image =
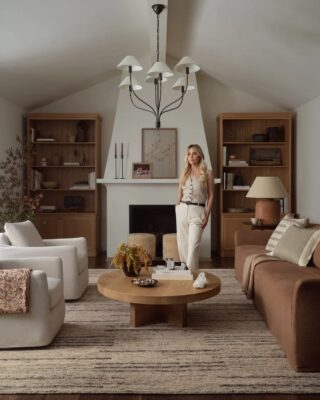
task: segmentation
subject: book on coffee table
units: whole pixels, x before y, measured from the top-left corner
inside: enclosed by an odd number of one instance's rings
[[[167,268],[161,269],[157,269],[156,267],[156,271],[152,273],[152,279],[161,280],[193,280],[193,275],[191,271],[192,270],[168,270]]]

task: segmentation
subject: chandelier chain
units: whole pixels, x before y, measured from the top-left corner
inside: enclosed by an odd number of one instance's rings
[[[157,61],[158,63],[160,58],[159,55],[159,41],[160,36],[159,21],[159,14],[157,14]]]

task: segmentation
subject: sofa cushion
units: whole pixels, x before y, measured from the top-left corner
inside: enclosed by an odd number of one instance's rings
[[[10,246],[11,244],[8,237],[5,233],[0,233],[0,246]]]
[[[286,214],[288,215],[284,216],[272,234],[267,244],[265,249],[270,252],[272,253],[274,249],[283,235],[289,227],[294,225],[295,226],[303,228],[307,226],[308,222],[308,218],[298,219],[292,218],[292,214]]]
[[[63,290],[62,283],[61,279],[59,279],[51,277],[47,277],[49,295],[50,309],[51,309],[56,306],[62,297],[63,295]]]
[[[10,241],[13,246],[20,246],[24,247],[27,246],[45,246],[45,245],[38,231],[34,225],[31,221],[27,220],[27,221],[16,223],[6,223],[4,227],[6,233]]]
[[[308,263],[314,251],[317,244],[320,240],[320,229],[308,229],[298,228],[295,226],[290,226],[283,235],[274,249],[272,255],[296,264],[300,266],[306,266]]]

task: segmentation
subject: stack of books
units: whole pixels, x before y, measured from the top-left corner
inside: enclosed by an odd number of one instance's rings
[[[233,159],[229,160],[229,166],[247,166],[249,165],[247,161],[246,160],[238,159]]]
[[[152,279],[161,280],[193,280],[193,275],[191,271],[192,270],[170,270],[167,268],[160,268],[156,267],[155,272],[152,273]]]
[[[88,181],[77,181],[79,182],[74,182],[74,184],[69,188],[72,190],[89,190],[90,188]]]
[[[91,189],[95,189],[96,185],[96,175],[95,171],[88,173],[88,180],[89,188]]]
[[[49,138],[37,138],[36,141],[39,142],[53,142],[54,140],[54,138],[50,137],[52,138],[47,137]]]

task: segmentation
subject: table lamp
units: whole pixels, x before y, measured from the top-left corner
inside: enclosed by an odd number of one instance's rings
[[[279,177],[275,176],[268,177],[262,176],[264,177],[256,177],[247,194],[246,197],[251,198],[256,198],[258,199],[255,206],[255,218],[259,219],[263,225],[275,225],[279,222],[280,218],[280,202],[273,199],[278,199],[282,198],[287,197],[288,194],[282,182]]]

